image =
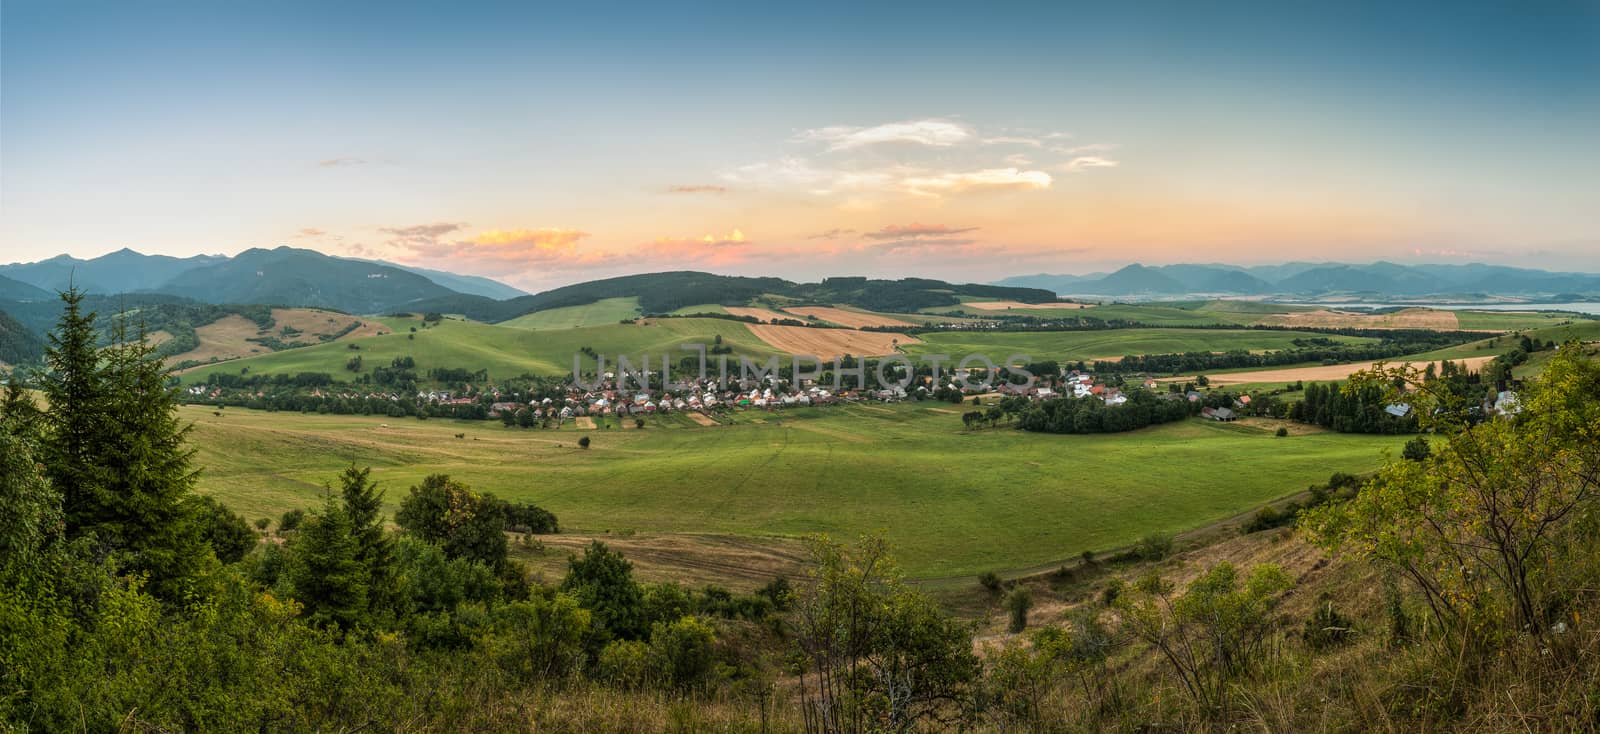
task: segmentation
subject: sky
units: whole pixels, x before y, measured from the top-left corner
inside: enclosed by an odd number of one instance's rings
[[[182,256],[286,245],[488,276],[531,290],[624,273],[692,269],[808,280],[830,275],[915,276],[979,282],[1028,273],[1089,273],[1133,263],[1294,261],[1482,262],[1600,272],[1600,3],[1586,0],[1536,2],[888,3],[347,3],[9,0],[0,5],[0,263],[123,249]]]

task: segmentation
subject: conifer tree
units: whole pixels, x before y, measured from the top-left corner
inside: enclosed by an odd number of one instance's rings
[[[351,532],[357,546],[356,559],[366,569],[369,608],[376,614],[393,606],[397,592],[393,542],[385,530],[382,512],[384,494],[370,478],[370,467],[361,469],[351,466],[344,471],[340,478],[344,510],[351,524]]]
[[[358,559],[359,548],[350,519],[343,508],[330,497],[322,512],[306,519],[292,546],[293,560],[290,575],[294,598],[305,606],[307,619],[314,624],[325,626],[336,625],[345,630],[353,629],[367,622],[367,572]]]
[[[65,307],[55,330],[49,335],[41,386],[50,406],[44,422],[49,436],[40,449],[48,478],[62,495],[67,532],[74,537],[92,530],[108,513],[109,500],[104,473],[96,461],[98,439],[110,429],[107,406],[109,398],[101,369],[95,314],[82,312],[83,293],[73,288],[60,295]]]
[[[55,332],[51,334],[43,387],[51,409],[45,415],[42,455],[49,480],[62,494],[67,538],[91,536],[102,550],[118,555],[126,571],[147,576],[152,593],[168,601],[181,598],[209,555],[190,501],[196,477],[185,438],[188,430],[178,419],[174,397],[167,384],[168,373],[142,331],[132,340],[121,322],[115,327],[112,346],[99,348],[95,314],[81,313],[82,293],[72,289],[61,296],[66,306]]]
[[[44,477],[37,462],[35,441],[29,430],[9,412],[0,416],[0,584],[13,585],[24,579],[37,578],[42,571],[43,562],[49,548],[62,532],[61,500],[59,495]]]

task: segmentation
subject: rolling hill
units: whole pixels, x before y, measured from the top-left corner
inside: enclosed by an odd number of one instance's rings
[[[311,250],[281,247],[272,250],[256,249],[247,250],[230,259],[186,271],[161,287],[162,292],[210,303],[251,303],[328,308],[354,313],[374,313],[404,309],[421,300],[457,295],[455,291],[439,285],[421,275],[395,267],[331,257]]]
[[[1275,295],[1307,297],[1332,294],[1364,294],[1379,298],[1487,294],[1514,296],[1600,295],[1600,274],[1550,272],[1541,270],[1479,264],[1453,265],[1404,265],[1387,262],[1359,264],[1294,262],[1279,265],[1244,267],[1216,264],[1181,264],[1161,266],[1131,265],[1108,275],[1026,275],[1002,279],[998,284],[1045,288],[1061,294],[1172,296],[1195,294]]]

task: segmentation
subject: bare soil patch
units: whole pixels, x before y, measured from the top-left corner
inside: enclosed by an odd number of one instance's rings
[[[1312,311],[1265,315],[1260,323],[1267,325],[1334,328],[1409,329],[1455,330],[1459,328],[1459,321],[1454,311],[1420,308],[1409,308],[1391,313],[1375,314],[1326,309]]]
[[[1355,372],[1371,368],[1375,363],[1353,363],[1336,365],[1325,365],[1206,375],[1212,385],[1235,385],[1239,384],[1306,381],[1332,381],[1345,379]],[[1458,363],[1463,363],[1470,369],[1477,370],[1494,357],[1483,356],[1449,360]],[[1164,382],[1194,380],[1192,376],[1159,379]],[[1411,362],[1415,367],[1424,368],[1428,362]],[[1399,364],[1396,360],[1389,364]]]
[[[780,320],[795,320],[794,316],[777,312],[766,308],[750,307],[739,307],[725,306],[724,308],[730,315],[753,317],[759,319],[764,323],[770,323]]]
[[[833,307],[812,306],[787,308],[790,313],[808,317],[813,316],[818,319],[843,326],[854,328],[873,327],[910,327],[914,324],[901,320],[875,314],[866,314]]]
[[[720,425],[716,420],[700,412],[689,412],[685,414],[693,421],[702,426],[715,426]]]
[[[594,429],[597,427],[595,421],[590,416],[579,416],[574,418],[575,424],[579,429]]]
[[[773,348],[787,354],[810,355],[829,360],[846,354],[857,356],[879,356],[893,353],[897,344],[921,343],[914,337],[903,334],[883,332],[869,332],[846,329],[815,328],[791,326],[744,324],[752,333]]]
[[[1069,302],[1054,302],[1031,304],[1014,301],[983,301],[979,302],[966,302],[961,305],[982,310],[998,311],[1016,309],[1067,309],[1090,308],[1095,304],[1088,304]]]

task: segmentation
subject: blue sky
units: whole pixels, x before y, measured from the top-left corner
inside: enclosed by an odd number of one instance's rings
[[[0,260],[97,254],[123,247],[181,255],[287,244],[489,275],[531,288],[672,266],[797,277],[852,273],[985,279],[1023,272],[1084,272],[1137,260],[1267,262],[1289,259],[1483,261],[1600,271],[1600,3],[1158,3],[689,5],[373,4],[10,2],[0,9]]]

